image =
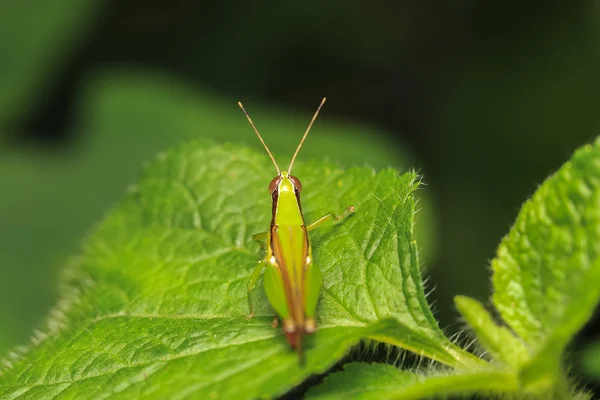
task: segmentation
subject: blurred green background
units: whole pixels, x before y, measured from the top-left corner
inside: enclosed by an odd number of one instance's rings
[[[523,202],[543,179],[566,161],[574,149],[600,134],[600,7],[598,1],[536,2],[427,1],[321,2],[312,1],[258,2],[225,1],[209,5],[189,0],[124,0],[98,1],[60,0],[53,2],[3,2],[0,6],[0,353],[25,341],[57,298],[60,269],[77,250],[85,235],[136,178],[142,164],[163,148],[194,138],[241,142],[261,148],[235,102],[242,100],[276,155],[290,156],[322,96],[329,98],[299,159],[327,157],[347,165],[393,166],[417,169],[424,177],[419,225],[420,244],[437,317],[450,332],[460,329],[452,303],[455,293],[471,296],[490,304],[489,262]],[[580,337],[580,344],[590,341],[596,330],[592,323]]]

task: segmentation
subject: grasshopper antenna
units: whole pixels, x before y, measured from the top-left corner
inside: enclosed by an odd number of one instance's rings
[[[250,124],[254,130],[259,139],[263,145],[274,164],[277,170],[278,175],[282,174],[281,173],[279,168],[273,156],[265,142],[255,126],[249,115],[243,106],[241,102],[238,102],[239,107],[240,107],[246,116]]]
[[[308,134],[312,126],[318,115],[321,108],[327,99],[324,97],[321,102],[314,115],[310,123],[299,144],[292,158],[290,165],[287,172],[291,174],[291,170],[296,157],[299,151],[302,146],[304,141]]]

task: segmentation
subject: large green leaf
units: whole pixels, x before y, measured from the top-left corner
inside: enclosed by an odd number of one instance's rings
[[[127,185],[135,180],[140,163],[159,151],[184,140],[201,137],[241,142],[264,152],[234,99],[228,99],[203,91],[190,89],[189,83],[141,72],[124,74],[116,72],[103,74],[87,84],[79,112],[78,130],[82,136],[77,143],[60,154],[50,154],[0,151],[0,181],[3,185],[0,200],[0,333],[0,354],[10,346],[23,343],[27,334],[52,304],[56,295],[57,271],[91,225],[100,218],[107,208],[116,202]],[[406,167],[410,164],[397,144],[392,145],[383,132],[361,125],[332,120],[325,105],[300,155],[304,160],[324,157],[350,165],[394,166]],[[313,111],[310,106],[303,113],[271,107],[247,100],[245,105],[277,155],[290,156],[308,123]],[[428,221],[426,191],[420,191],[423,213],[419,213],[419,243],[428,251],[433,228],[423,223]]]
[[[318,312],[321,329],[309,340],[306,367],[300,367],[294,353],[287,346],[281,332],[269,326],[273,314],[261,289],[255,293],[257,318],[247,321],[246,281],[261,253],[249,236],[268,227],[270,206],[267,185],[274,173],[267,157],[244,148],[193,143],[161,155],[145,172],[142,179],[96,229],[75,261],[64,288],[66,294],[30,347],[21,355],[12,355],[0,377],[0,398],[34,397],[49,393],[59,398],[159,398],[177,393],[180,398],[207,398],[221,395],[226,398],[252,398],[283,393],[313,373],[321,373],[342,357],[349,347],[364,336],[421,349],[422,354],[452,365],[468,365],[479,361],[450,344],[437,326],[425,300],[413,236],[414,201],[412,195],[419,183],[413,173],[400,174],[390,168],[377,173],[368,168],[355,168],[344,171],[332,164],[298,162],[294,172],[303,182],[303,205],[308,222],[329,211],[339,211],[353,203],[357,213],[341,224],[320,230],[311,235],[315,261],[322,271],[325,281]]]

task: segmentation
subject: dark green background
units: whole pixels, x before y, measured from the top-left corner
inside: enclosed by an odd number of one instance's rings
[[[0,7],[0,354],[15,344],[23,344],[59,294],[59,272],[89,230],[136,179],[141,163],[162,149],[183,140],[200,137],[259,145],[235,104],[241,99],[276,153],[289,156],[323,94],[329,98],[300,158],[329,158],[353,165],[414,167],[424,176],[420,233],[422,254],[439,320],[452,332],[460,328],[452,303],[453,294],[471,295],[490,304],[489,262],[523,202],[543,179],[569,157],[573,150],[598,135],[600,126],[600,6],[594,1],[512,3],[464,1],[392,2],[319,2],[315,1],[257,2],[224,1],[208,6],[195,1],[62,1],[4,2]],[[582,344],[595,334],[592,325],[580,339]]]

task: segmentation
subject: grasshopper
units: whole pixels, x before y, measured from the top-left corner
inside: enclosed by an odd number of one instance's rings
[[[297,353],[302,364],[304,362],[303,339],[305,334],[316,332],[315,314],[323,279],[320,270],[314,265],[308,232],[328,221],[339,221],[354,212],[354,207],[350,206],[339,216],[334,213],[327,214],[311,224],[306,225],[302,211],[300,197],[302,186],[298,178],[291,174],[294,161],[316,118],[327,98],[323,98],[293,156],[287,171],[281,171],[272,154],[242,104],[237,102],[276,167],[277,175],[269,183],[269,192],[272,198],[272,216],[269,231],[253,234],[252,239],[258,242],[265,251],[265,256],[257,265],[250,277],[247,288],[248,294],[249,319],[254,315],[251,293],[255,287],[261,272],[264,268],[264,288],[268,299],[277,315],[274,323],[276,327],[278,317],[281,323],[288,342]]]

